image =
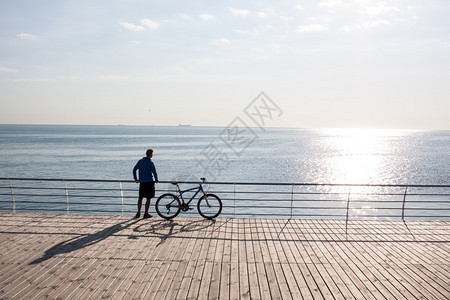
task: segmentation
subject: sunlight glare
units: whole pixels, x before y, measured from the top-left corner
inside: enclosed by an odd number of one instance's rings
[[[384,156],[379,154],[387,153],[388,147],[382,137],[387,136],[396,135],[399,133],[389,130],[367,129],[328,129],[323,131],[328,135],[328,146],[334,154],[328,161],[328,166],[332,173],[333,181],[341,183],[381,183],[383,170],[385,164],[385,160]]]

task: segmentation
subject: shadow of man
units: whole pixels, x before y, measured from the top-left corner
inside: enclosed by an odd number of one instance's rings
[[[86,234],[81,236],[75,237],[57,244],[47,250],[43,256],[31,262],[30,265],[40,263],[53,257],[60,254],[69,253],[95,244],[125,229],[138,222],[138,219],[132,219],[114,225],[106,228],[98,232],[90,234]]]

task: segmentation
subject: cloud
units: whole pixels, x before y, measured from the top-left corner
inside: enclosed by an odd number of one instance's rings
[[[273,8],[266,8],[261,10],[257,12],[256,11],[256,15],[261,18],[264,18],[272,16],[277,16],[277,14]]]
[[[205,21],[214,19],[214,15],[208,14],[200,14],[198,17],[203,20],[205,20]]]
[[[52,82],[57,80],[53,78],[46,78],[38,77],[36,78],[25,78],[13,79],[12,82]]]
[[[321,6],[329,8],[333,8],[343,3],[341,2],[343,1],[337,0],[326,0],[328,1],[323,1],[319,3],[319,6]]]
[[[127,30],[132,31],[143,31],[145,29],[144,26],[140,25],[136,25],[129,23],[123,22],[119,22],[122,27]]]
[[[284,21],[290,21],[296,19],[294,17],[288,16],[280,16],[280,19]]]
[[[181,13],[180,15],[179,13],[180,18],[184,20],[192,20],[192,17],[185,13]]]
[[[229,40],[224,38],[220,38],[222,39],[217,39],[213,40],[213,42],[212,43],[216,45],[224,45],[229,43]]]
[[[157,22],[153,21],[149,19],[143,19],[141,22],[142,25],[148,29],[153,30],[157,30],[155,29],[159,28],[160,24]]]
[[[155,30],[159,28],[160,24],[160,23],[153,21],[149,19],[142,19],[140,23],[140,25],[135,25],[131,23],[123,22],[119,22],[120,25],[125,29],[129,31],[139,32],[140,31],[151,30]]]
[[[256,11],[257,16],[263,18],[267,16],[267,14],[265,12],[261,11],[257,12]]]
[[[387,5],[386,2],[380,2],[378,4],[366,7],[364,10],[368,15],[372,17],[382,14],[384,14],[392,12],[400,12],[400,10],[398,7],[394,6]]]
[[[34,34],[24,33],[20,33],[15,36],[23,39],[32,40],[38,40],[37,36],[33,35]]]
[[[14,73],[19,71],[15,69],[4,68],[6,67],[0,67],[0,72],[9,73]]]
[[[244,34],[259,35],[259,31],[256,29],[237,29],[233,32],[235,32],[239,34]]]
[[[323,32],[328,31],[328,27],[324,25],[320,24],[309,24],[311,25],[301,26],[297,27],[296,32]]]
[[[384,26],[386,26],[392,24],[388,21],[383,19],[380,19],[378,20],[356,24],[346,25],[342,27],[342,30],[348,32],[359,30],[369,30]]]
[[[245,9],[240,9],[230,8],[230,10],[232,14],[232,15],[237,16],[245,16],[249,14],[251,12]]]
[[[133,79],[129,76],[117,75],[104,75],[99,77],[101,78],[99,79],[106,80],[112,80],[125,81],[129,81]]]

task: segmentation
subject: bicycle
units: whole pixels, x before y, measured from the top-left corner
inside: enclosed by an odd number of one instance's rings
[[[200,192],[203,194],[199,199],[197,203],[197,209],[199,214],[206,219],[214,219],[221,213],[222,207],[222,201],[217,195],[205,193],[201,182],[198,187],[181,190],[177,181],[172,185],[176,185],[176,195],[172,193],[167,193],[160,196],[157,200],[155,206],[157,214],[161,217],[168,220],[174,218],[182,211],[186,212],[191,209],[189,205],[192,201]],[[195,191],[194,195],[186,202],[184,201],[183,193]],[[203,183],[207,180],[204,178],[200,178]]]

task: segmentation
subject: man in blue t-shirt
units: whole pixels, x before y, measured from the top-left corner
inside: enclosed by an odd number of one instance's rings
[[[140,215],[143,197],[147,198],[145,206],[145,212],[143,218],[148,218],[153,217],[148,213],[150,205],[151,198],[155,197],[155,182],[158,182],[158,178],[155,166],[151,159],[153,155],[153,150],[149,148],[146,152],[146,156],[139,160],[133,169],[133,175],[135,182],[140,183],[139,191],[138,206],[138,211],[135,217],[139,219]],[[139,180],[136,174],[139,169]]]

